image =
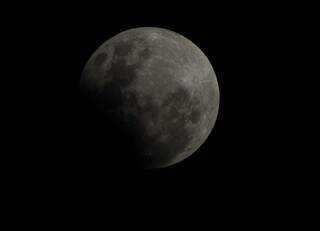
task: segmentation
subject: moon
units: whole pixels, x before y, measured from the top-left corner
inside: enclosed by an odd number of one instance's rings
[[[87,62],[83,70],[79,84],[86,94],[93,99],[103,116],[116,119],[126,128],[132,139],[136,150],[131,153],[142,168],[162,168],[178,163],[193,154],[206,140],[214,126],[218,114],[219,104],[219,88],[215,73],[207,57],[196,45],[182,35],[166,29],[149,27],[142,27],[125,31],[116,35],[101,45],[92,55]]]

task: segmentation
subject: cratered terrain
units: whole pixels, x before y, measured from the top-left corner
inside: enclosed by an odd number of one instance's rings
[[[105,42],[95,51],[86,64],[82,73],[80,84],[81,88],[95,103],[104,117],[109,118],[108,121],[115,121],[125,128],[121,132],[127,132],[126,136],[130,135],[133,145],[128,150],[137,162],[131,164],[137,164],[144,168],[159,168],[172,165],[183,160],[195,152],[207,138],[213,127],[217,117],[219,105],[219,89],[215,73],[208,59],[200,49],[188,39],[177,33],[164,29],[158,28],[144,27],[125,31],[113,37]],[[122,155],[115,153],[112,155]]]

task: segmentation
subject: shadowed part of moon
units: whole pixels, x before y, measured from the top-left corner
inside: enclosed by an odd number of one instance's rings
[[[112,123],[116,121],[132,142],[132,151],[130,160],[134,159],[137,165],[147,168],[155,168],[168,166],[176,163],[186,158],[196,151],[207,138],[215,123],[219,105],[219,90],[215,74],[209,61],[199,48],[187,39],[177,33],[158,28],[137,28],[120,33],[103,44],[96,50],[88,61],[83,71],[80,84],[86,95],[91,98],[100,111],[102,117],[106,118],[107,123]]]

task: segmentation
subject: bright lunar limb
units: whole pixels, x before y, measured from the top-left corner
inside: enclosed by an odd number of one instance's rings
[[[166,29],[147,27],[142,27],[125,31],[109,39],[98,48],[89,59],[83,70],[80,83],[81,87],[98,105],[102,114],[121,122],[129,130],[134,142],[136,151],[132,153],[141,167],[146,168],[159,168],[169,166],[181,161],[195,152],[207,138],[213,127],[217,117],[219,105],[219,89],[215,73],[208,59],[200,49],[188,39],[179,34]]]

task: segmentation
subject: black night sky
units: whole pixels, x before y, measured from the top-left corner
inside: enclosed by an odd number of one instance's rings
[[[171,7],[164,5],[148,8],[135,6],[117,7],[106,4],[98,5],[80,4],[76,6],[59,5],[39,5],[31,11],[20,10],[15,14],[20,16],[8,27],[14,47],[21,56],[13,55],[14,65],[10,70],[15,93],[12,97],[12,111],[17,111],[11,118],[16,122],[10,123],[11,129],[7,136],[16,142],[8,142],[11,151],[9,176],[13,176],[20,189],[42,191],[38,196],[51,195],[51,202],[72,204],[76,207],[82,207],[76,202],[81,198],[90,197],[96,203],[108,203],[115,200],[120,204],[147,204],[151,201],[159,205],[171,201],[187,206],[199,204],[212,209],[219,208],[220,214],[227,213],[229,207],[236,206],[240,210],[250,204],[254,207],[254,201],[265,204],[272,203],[275,195],[275,189],[281,189],[291,182],[290,164],[295,157],[288,153],[283,130],[291,129],[290,120],[282,111],[290,104],[286,97],[279,98],[283,91],[282,83],[286,82],[283,68],[283,53],[287,51],[289,41],[282,36],[284,29],[291,26],[280,20],[282,11],[257,6],[254,11],[244,6],[229,6],[215,5],[204,7]],[[144,26],[162,27],[179,33],[193,41],[208,57],[215,71],[220,86],[220,107],[217,121],[208,139],[195,154],[182,162],[168,168],[152,170],[137,170],[124,161],[131,152],[127,148],[128,140],[115,125],[102,125],[98,115],[92,113],[90,106],[79,94],[78,87],[81,72],[90,55],[105,41],[118,33],[131,28]],[[19,76],[19,85],[16,80],[14,76]]]

